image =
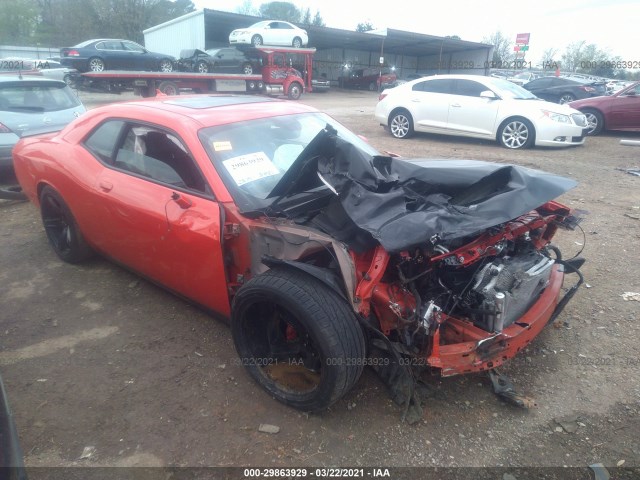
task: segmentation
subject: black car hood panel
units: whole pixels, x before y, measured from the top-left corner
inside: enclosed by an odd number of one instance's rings
[[[317,155],[300,159],[305,165],[298,166],[297,171],[309,170],[314,163],[325,181],[335,189],[342,209],[359,230],[367,232],[389,252],[397,252],[428,241],[436,234],[441,241],[448,241],[478,233],[490,227],[506,222],[526,213],[557,197],[576,186],[575,180],[519,166],[468,160],[434,160],[420,159],[410,160],[381,156],[372,157],[334,135],[327,133]],[[289,184],[288,192],[300,191],[310,186],[309,179],[303,180],[298,175],[299,189],[295,180]],[[350,245],[350,238],[344,238],[343,232],[330,232]],[[354,238],[363,237],[359,232]]]

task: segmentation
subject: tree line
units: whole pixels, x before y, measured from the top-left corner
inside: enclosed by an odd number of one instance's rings
[[[0,44],[22,46],[70,46],[92,38],[122,38],[143,43],[143,30],[194,11],[195,7],[191,0],[2,0],[2,13],[0,17]],[[246,0],[236,13],[283,20],[308,25],[325,26],[319,11],[312,13],[309,8],[303,11],[291,3],[277,1],[265,3],[254,9],[251,0]]]

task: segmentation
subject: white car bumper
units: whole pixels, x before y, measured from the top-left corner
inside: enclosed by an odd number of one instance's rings
[[[588,128],[570,124],[565,125],[550,121],[541,121],[536,127],[536,131],[535,146],[556,146],[560,147],[565,146],[580,145],[584,144],[585,139],[587,135]]]

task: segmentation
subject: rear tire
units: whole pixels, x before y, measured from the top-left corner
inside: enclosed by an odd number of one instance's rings
[[[364,336],[353,311],[346,301],[318,280],[302,272],[289,269],[275,268],[253,278],[240,289],[234,298],[232,306],[232,334],[235,346],[242,363],[256,382],[278,400],[292,407],[306,411],[322,410],[333,404],[351,389],[362,373],[366,352]]]
[[[587,124],[588,130],[587,135],[592,136],[599,135],[597,134],[601,133],[604,127],[604,119],[602,114],[598,110],[592,109],[585,109],[581,112],[586,115],[587,120]]]
[[[40,203],[41,215],[43,223],[49,242],[57,255],[64,261],[70,263],[79,263],[93,256],[93,252],[85,240],[72,213],[60,194],[56,190],[49,186],[45,186],[40,195]]]
[[[295,48],[301,48],[302,46],[302,41],[299,37],[295,37],[292,42],[292,47]]]
[[[392,112],[390,116],[388,125],[391,133],[395,138],[403,139],[411,137],[414,133],[413,119],[408,111],[403,109]]]
[[[576,99],[574,95],[569,93],[565,93],[560,96],[558,102],[559,104],[563,104],[571,102],[575,100]]]
[[[170,96],[175,96],[180,94],[178,86],[176,83],[169,81],[162,81],[158,86],[158,90],[164,94]]]
[[[242,66],[242,73],[246,75],[252,75],[253,73],[253,68],[251,64],[249,63],[247,63]]]
[[[94,72],[101,72],[107,69],[104,61],[100,58],[96,57],[93,57],[88,60],[88,67],[89,71]]]
[[[195,71],[199,73],[209,73],[209,65],[207,62],[200,60],[202,61],[198,61],[195,67]]]

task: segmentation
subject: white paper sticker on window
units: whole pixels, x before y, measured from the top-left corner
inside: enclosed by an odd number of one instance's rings
[[[237,185],[241,186],[247,183],[281,173],[263,151],[240,156],[229,159],[222,162],[230,174]]]
[[[223,151],[227,151],[232,150],[232,146],[230,141],[215,141],[217,142],[213,142],[213,147],[216,152]]]

